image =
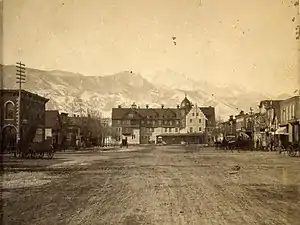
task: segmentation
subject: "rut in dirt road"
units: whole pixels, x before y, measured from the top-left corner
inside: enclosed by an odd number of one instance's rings
[[[300,162],[290,157],[280,157],[274,154],[253,152],[231,153],[216,152],[211,149],[187,151],[183,148],[160,147],[152,148],[139,148],[139,151],[92,153],[88,157],[83,154],[80,163],[76,165],[68,163],[64,164],[68,168],[54,167],[46,174],[60,177],[42,186],[12,189],[4,190],[9,193],[9,197],[4,199],[5,206],[4,215],[5,224],[67,224],[71,225],[88,224],[183,224],[294,224],[300,221],[299,206],[300,201],[299,192],[300,181],[299,174]],[[229,173],[237,164],[240,168],[233,174]],[[66,158],[75,157],[66,153]]]

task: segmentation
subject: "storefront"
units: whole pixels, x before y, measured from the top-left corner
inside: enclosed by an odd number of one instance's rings
[[[288,126],[281,126],[283,127],[279,127],[275,132],[275,142],[279,141],[278,142],[278,143],[286,147],[288,145],[289,141],[289,137]]]
[[[298,143],[299,143],[300,138],[299,135],[299,121],[295,120],[292,121],[291,122],[290,120],[289,125],[291,129],[290,141],[295,144]]]

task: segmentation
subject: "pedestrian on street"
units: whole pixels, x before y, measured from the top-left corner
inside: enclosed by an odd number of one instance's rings
[[[262,149],[265,150],[266,148],[266,140],[264,138],[262,141]]]
[[[271,138],[271,144],[270,142],[271,146],[271,151],[273,151],[274,144],[274,140],[275,139]]]
[[[256,149],[259,150],[259,146],[260,142],[259,138],[257,138],[256,143]]]

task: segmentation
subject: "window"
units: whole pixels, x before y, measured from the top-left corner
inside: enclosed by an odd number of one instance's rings
[[[198,111],[196,114],[197,118],[199,115]]]
[[[131,113],[129,114],[128,115],[129,118],[133,118],[135,116]]]
[[[162,121],[160,119],[158,122],[159,125],[162,125]]]
[[[173,121],[169,121],[169,123],[172,127],[173,124]]]
[[[201,123],[201,119],[199,119],[199,123]]]
[[[165,126],[167,123],[166,119],[164,122]]]
[[[133,139],[135,139],[135,135],[133,133],[132,138]]]
[[[294,119],[295,115],[295,105],[293,103],[292,108],[292,116]]]
[[[203,131],[202,130],[201,126],[200,128],[199,126],[199,132]]]
[[[175,128],[175,132],[178,132],[178,128]]]
[[[190,127],[190,132],[193,132],[193,127]]]
[[[194,114],[196,113],[192,113],[192,116],[196,115]]]
[[[156,122],[157,121],[152,121],[152,123],[155,127]]]
[[[120,122],[122,121],[118,120],[116,122],[118,125],[122,123]]]
[[[179,123],[179,121],[177,119],[176,122],[177,126]]]
[[[141,121],[141,124],[144,124],[144,121]]]
[[[169,128],[169,132],[172,132],[172,128]]]
[[[169,129],[165,128],[165,132],[168,132],[168,130]]]
[[[192,119],[190,119],[190,123],[192,123]]]
[[[5,118],[8,119],[14,119],[14,104],[11,102],[7,102],[5,106],[6,107],[5,110],[6,108],[5,114]]]

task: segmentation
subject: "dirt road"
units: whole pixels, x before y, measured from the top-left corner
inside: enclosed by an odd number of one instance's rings
[[[300,224],[300,157],[279,156],[274,153],[249,152],[233,153],[216,151],[212,149],[196,150],[186,150],[182,148],[160,147],[145,147],[122,152],[112,151],[105,152],[57,154],[55,161],[43,160],[18,163],[10,166],[18,169],[13,172],[4,172],[3,191],[2,195],[4,208],[3,222],[10,225],[29,224],[53,225],[66,224],[70,225],[123,224],[133,225],[142,224],[193,224],[198,225],[215,224],[219,225],[224,224],[288,224],[295,225]],[[235,171],[234,165],[239,165],[241,170]]]

